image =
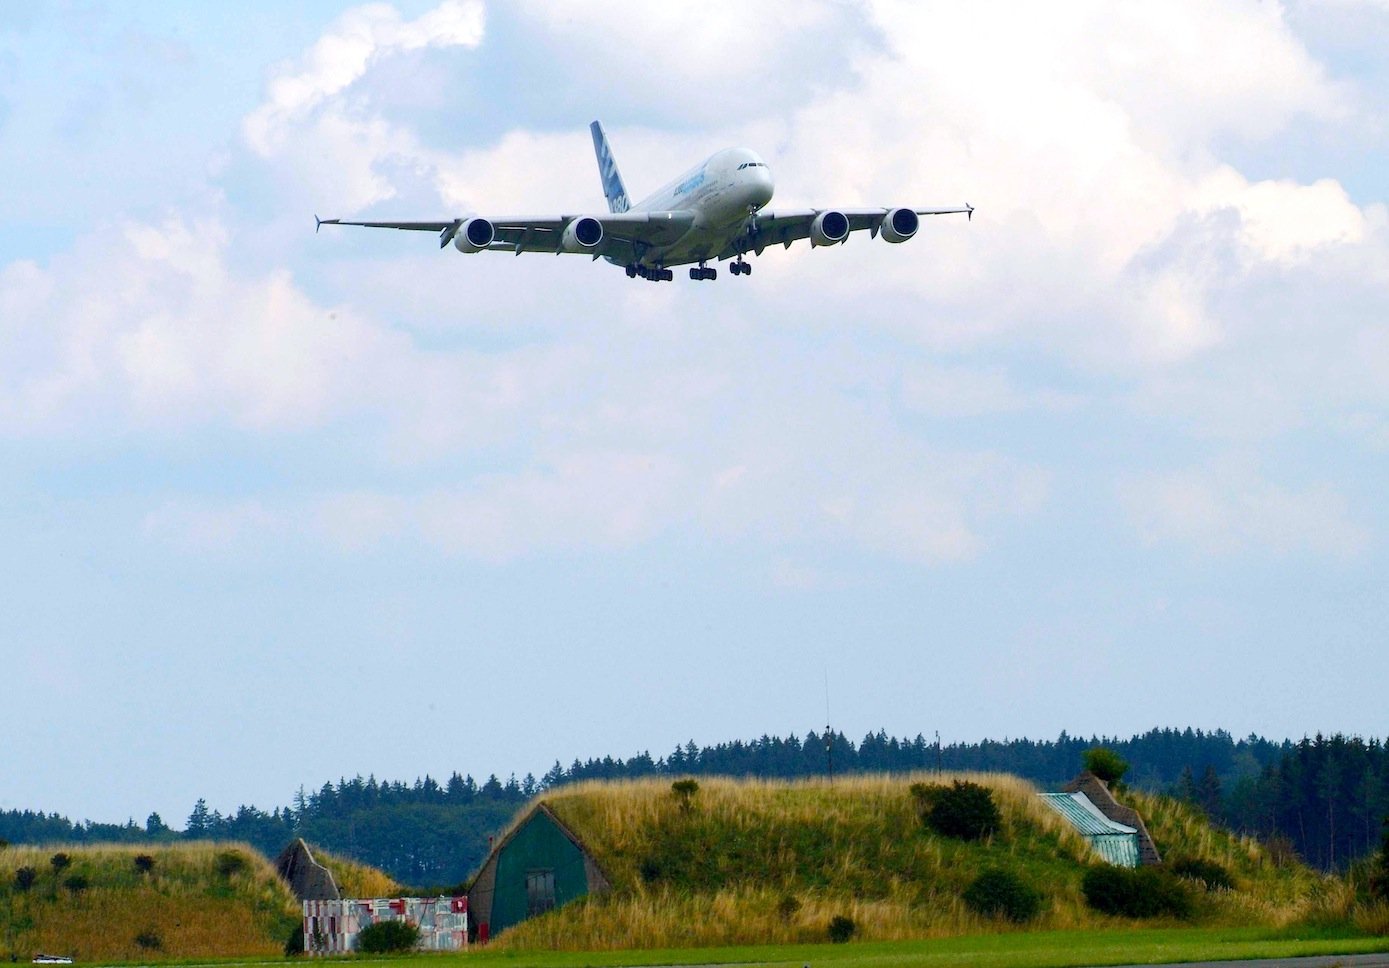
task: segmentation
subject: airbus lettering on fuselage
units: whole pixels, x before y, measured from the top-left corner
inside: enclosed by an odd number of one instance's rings
[[[821,208],[768,211],[775,183],[769,165],[748,148],[723,149],[633,206],[601,123],[595,120],[590,127],[608,213],[531,217],[498,217],[477,215],[437,221],[382,221],[316,220],[319,227],[326,224],[437,232],[441,248],[451,244],[462,253],[492,252],[582,254],[623,267],[629,277],[658,281],[673,280],[673,266],[688,265],[691,280],[715,280],[718,273],[708,262],[728,261],[733,275],[751,275],[750,255],[759,256],[769,247],[808,239],[813,247],[842,244],[852,232],[866,230],[890,243],[906,242],[917,233],[922,215],[972,214],[973,206],[941,208],[892,207],[874,208]]]

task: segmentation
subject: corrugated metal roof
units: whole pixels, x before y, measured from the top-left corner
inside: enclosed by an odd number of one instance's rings
[[[1106,861],[1117,866],[1137,867],[1139,858],[1137,829],[1108,819],[1082,792],[1070,793],[1042,793],[1043,799],[1074,826]]]

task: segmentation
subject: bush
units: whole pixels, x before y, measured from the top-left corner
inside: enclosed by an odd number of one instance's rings
[[[137,946],[145,950],[161,950],[163,946],[162,938],[153,928],[143,930],[135,936],[134,940]]]
[[[231,850],[221,852],[216,856],[215,865],[217,872],[224,877],[228,878],[244,870],[249,866],[246,857],[238,851]]]
[[[1028,885],[1014,873],[999,869],[989,869],[980,874],[963,893],[962,897],[966,905],[977,914],[987,917],[1004,917],[1016,923],[1023,923],[1031,920],[1039,913],[1042,902],[1042,894]]]
[[[362,929],[358,935],[358,948],[360,952],[376,954],[411,951],[419,941],[419,928],[405,921],[391,920],[377,922]]]
[[[69,855],[63,852],[57,852],[50,859],[50,864],[54,871],[55,876],[71,864],[71,859]]]
[[[1198,858],[1182,858],[1171,861],[1167,868],[1176,876],[1200,882],[1206,891],[1225,890],[1232,890],[1235,886],[1229,871],[1218,863]]]
[[[802,907],[801,901],[793,895],[787,894],[778,901],[777,908],[778,917],[785,923],[790,923],[795,917]]]
[[[14,878],[15,885],[18,890],[22,892],[26,892],[31,889],[37,879],[37,872],[35,868],[31,866],[22,866],[16,870]]]
[[[284,954],[288,957],[297,957],[305,954],[305,940],[302,919],[294,927],[284,945]]]
[[[688,778],[675,781],[671,784],[672,793],[676,798],[681,811],[688,811],[692,808],[694,795],[699,791],[699,785],[696,780]]]
[[[847,943],[856,932],[856,925],[852,918],[842,915],[835,915],[828,924],[827,932],[830,941],[834,943]]]
[[[72,874],[64,880],[63,885],[74,894],[79,894],[87,889],[90,885],[88,878],[81,874]]]
[[[135,857],[133,862],[137,871],[142,874],[150,874],[156,865],[155,859],[151,855],[145,854],[140,854]]]
[[[1090,868],[1083,877],[1082,888],[1087,904],[1102,913],[1133,918],[1172,917],[1186,919],[1194,912],[1192,895],[1179,879],[1169,872],[1154,867],[1128,868],[1103,865]]]
[[[980,840],[995,833],[1001,825],[1001,816],[989,789],[973,782],[956,780],[951,787],[914,783],[910,789],[917,800],[923,821],[929,828],[942,835],[967,840]]]
[[[1107,784],[1117,784],[1129,769],[1129,764],[1116,752],[1106,747],[1093,747],[1082,754],[1082,767]]]

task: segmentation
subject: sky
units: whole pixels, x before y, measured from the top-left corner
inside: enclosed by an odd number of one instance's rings
[[[0,806],[113,822],[157,812],[177,827],[201,796],[211,808],[274,807],[340,776],[539,775],[557,762],[823,728],[968,741],[1193,727],[1294,738],[1324,730],[1383,736],[1389,614],[1389,164],[1389,4],[1379,0],[937,4],[915,0],[709,0],[699,6],[562,0],[245,1],[233,8],[152,0],[0,3],[0,714]],[[751,277],[654,285],[582,258],[443,252],[427,234],[315,229],[313,217],[421,219],[604,211],[587,124],[601,117],[634,198],[727,145],[751,146],[771,164],[778,206],[976,206],[974,218],[927,218],[914,241],[768,250]]]

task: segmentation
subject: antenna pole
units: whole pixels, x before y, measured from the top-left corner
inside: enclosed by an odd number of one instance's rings
[[[936,771],[938,774],[943,772],[943,761],[940,735],[938,730],[935,731],[936,749]]]
[[[829,685],[828,672],[826,668],[825,675],[826,709],[826,718],[827,722],[824,737],[827,762],[827,770],[828,780],[832,785],[833,779],[832,748],[832,732],[830,724]]]

